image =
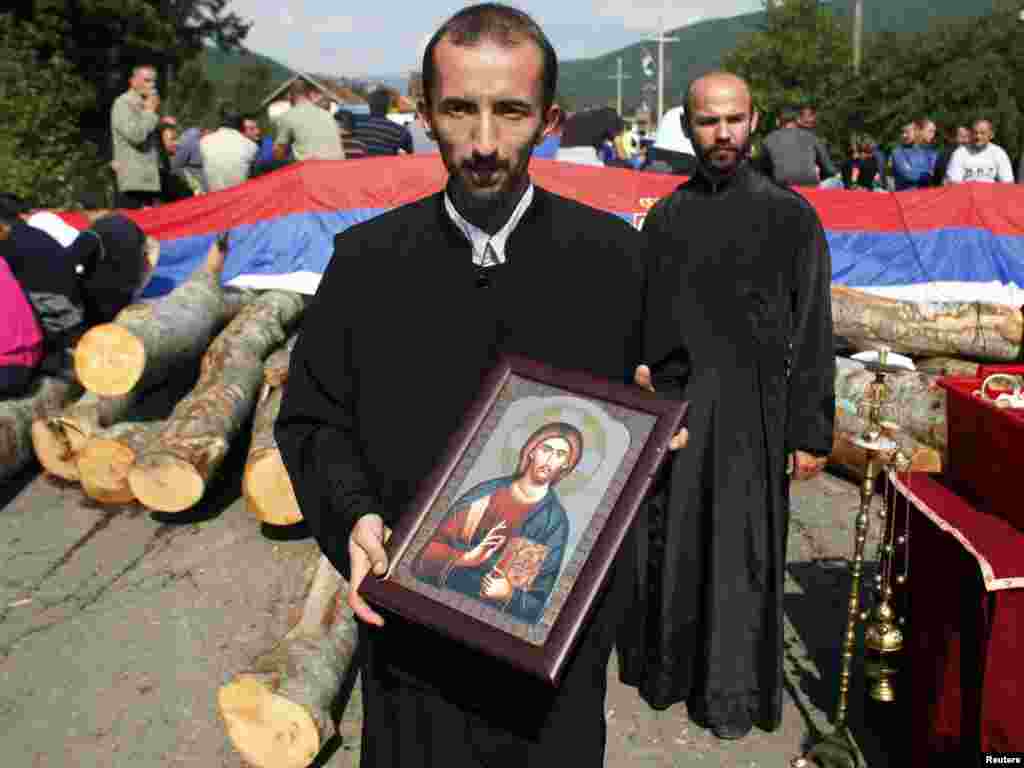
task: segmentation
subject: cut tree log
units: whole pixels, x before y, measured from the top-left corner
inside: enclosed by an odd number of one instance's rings
[[[31,429],[32,444],[37,458],[45,470],[66,480],[79,481],[77,457],[92,436],[107,427],[121,420],[137,400],[133,393],[116,397],[106,398],[91,392],[85,392],[78,400],[57,414],[34,420]]]
[[[931,356],[947,356],[985,361],[1014,361],[1020,359],[1024,337],[1024,320],[1020,308],[990,303],[923,303],[907,302],[879,296],[834,284],[831,288],[834,333],[859,349],[868,350],[884,345],[898,353]]]
[[[93,327],[83,335],[76,347],[74,357],[76,375],[86,389],[104,396],[124,395],[134,390],[144,391],[166,380],[173,369],[187,361],[197,360],[206,350],[212,337],[228,322],[240,303],[226,301],[220,283],[224,257],[215,242],[208,252],[206,262],[185,281],[164,297],[153,302],[130,305],[121,311],[113,321]]]
[[[232,441],[252,414],[264,378],[263,365],[265,357],[282,343],[301,315],[306,302],[300,294],[270,290],[254,302],[246,305],[210,346],[202,360],[198,382],[193,389],[174,409],[165,426],[130,470],[129,483],[136,498],[149,509],[165,512],[180,512],[192,507],[201,500],[211,478],[223,461]]]
[[[291,352],[296,336],[289,343],[271,355],[264,365],[264,381],[254,417],[249,453],[243,475],[242,488],[248,509],[262,522],[277,526],[294,525],[303,519],[290,477],[281,457],[274,435],[273,429],[280,410]]]
[[[936,384],[937,376],[914,371],[889,374],[885,379],[889,388],[889,407],[886,413],[886,419],[894,422],[910,437],[919,443],[936,449],[944,454],[947,446],[946,401],[945,391]],[[837,411],[841,410],[856,416],[858,406],[863,399],[866,387],[874,381],[874,374],[855,361],[841,360],[837,361],[835,389]]]
[[[946,357],[930,357],[920,359],[915,361],[915,367],[919,372],[933,374],[939,376],[953,376],[976,377],[980,364],[975,362]]]
[[[90,437],[76,457],[77,468],[83,490],[90,498],[105,504],[127,504],[136,500],[128,482],[128,475],[137,458],[164,426],[164,421],[147,422],[121,422]]]
[[[267,358],[264,365],[264,381],[271,387],[282,387],[287,381],[292,351],[298,339],[298,334],[293,334],[286,343]]]
[[[0,484],[13,476],[28,464],[34,456],[31,433],[34,420],[46,418],[64,408],[67,403],[81,393],[81,387],[76,383],[60,378],[41,376],[36,379],[28,395],[22,398],[0,401]]]
[[[247,762],[258,768],[306,768],[335,729],[330,710],[348,674],[357,647],[358,633],[355,619],[347,604],[348,585],[322,554],[300,620],[273,649],[257,658],[249,668],[221,687],[218,693],[218,708],[232,743]]]

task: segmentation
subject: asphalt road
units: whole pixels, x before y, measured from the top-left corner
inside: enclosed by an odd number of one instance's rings
[[[239,495],[239,479],[245,446],[237,446],[208,499],[185,516],[155,515],[135,505],[104,508],[91,503],[76,487],[30,472],[0,491],[0,763],[6,768],[242,766],[216,713],[215,690],[286,632],[303,600],[304,564],[315,545],[311,539],[276,540],[248,513]],[[853,524],[858,502],[855,484],[827,474],[795,487],[786,595],[787,691],[783,726],[773,734],[756,731],[740,742],[722,742],[689,721],[682,705],[659,713],[649,709],[609,671],[607,766],[662,768],[670,766],[786,766],[828,722],[835,705],[840,639],[845,618]],[[852,696],[850,726],[871,768],[887,767],[891,716],[867,708],[858,666]],[[344,705],[339,734],[327,744],[316,764],[338,767],[358,764],[360,705],[358,688]]]

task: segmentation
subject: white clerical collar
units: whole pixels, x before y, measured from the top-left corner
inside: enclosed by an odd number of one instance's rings
[[[446,211],[453,222],[472,244],[472,261],[476,266],[487,267],[504,264],[506,260],[505,249],[507,240],[530,205],[534,194],[534,186],[531,181],[505,225],[495,235],[490,235],[467,220],[458,212],[446,190],[444,197]]]

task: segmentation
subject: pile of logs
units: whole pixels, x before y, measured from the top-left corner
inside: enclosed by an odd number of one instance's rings
[[[248,423],[253,423],[251,465],[246,468],[248,506],[261,521],[284,526],[301,520],[288,477],[274,443],[272,428],[278,411],[290,353],[306,302],[302,295],[281,291],[243,291],[222,288],[223,255],[215,243],[202,266],[164,298],[126,306],[110,323],[95,326],[82,336],[74,351],[74,381],[41,377],[28,397],[0,403],[0,483],[36,458],[48,474],[79,484],[86,495],[104,505],[137,502],[154,511],[174,513],[194,508],[205,495],[210,482]],[[199,366],[198,379],[165,420],[139,421],[135,408],[146,395],[166,383],[174,373]]]
[[[303,519],[273,434],[305,300],[302,295],[281,291],[240,291],[222,288],[223,255],[214,243],[203,266],[162,299],[127,306],[111,322],[91,328],[74,348],[74,381],[41,376],[28,397],[0,402],[0,484],[36,458],[48,474],[78,484],[87,496],[103,505],[137,503],[159,513],[180,513],[199,505],[229,450],[251,423],[250,448],[244,472],[243,493],[249,509],[263,523],[286,527]],[[219,710],[236,749],[254,766],[307,766],[333,731],[331,708],[351,665],[357,642],[356,623],[346,602],[348,586],[326,558],[317,553],[308,570],[315,571],[301,618],[279,643],[218,692]],[[136,417],[136,405],[178,372],[198,368],[198,379],[165,419],[144,421]]]
[[[916,471],[941,472],[946,458],[945,392],[936,383],[941,376],[976,376],[980,362],[993,364],[1019,362],[1024,348],[1024,318],[1020,308],[981,302],[959,303],[917,303],[885,298],[834,284],[831,289],[834,333],[850,351],[865,351],[887,347],[890,351],[912,356],[917,370],[888,375],[892,407],[889,415],[894,429],[889,431]],[[858,472],[865,464],[865,453],[851,442],[867,425],[857,414],[867,385],[875,377],[861,366],[841,360],[837,368],[835,389],[837,410],[832,462]]]

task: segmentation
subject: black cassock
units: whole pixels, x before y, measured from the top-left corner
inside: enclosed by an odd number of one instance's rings
[[[619,636],[620,675],[657,709],[685,700],[697,720],[735,723],[737,708],[746,709],[761,728],[774,729],[781,719],[784,566],[790,502],[785,457],[795,449],[823,456],[831,451],[834,410],[834,361],[830,295],[831,261],[821,222],[808,202],[794,192],[779,186],[745,165],[732,178],[715,183],[700,173],[654,207],[643,225],[652,253],[644,356],[652,368],[658,392],[690,399],[688,444],[661,473],[640,515],[648,535],[637,532],[638,584],[632,616]]]
[[[639,360],[645,268],[640,234],[623,221],[535,187],[534,200],[506,242],[507,263],[482,272],[472,264],[470,245],[446,214],[440,193],[350,228],[336,238],[334,256],[302,325],[275,434],[306,520],[325,554],[348,576],[347,538],[357,517],[375,511],[392,525],[444,452],[487,372],[502,352],[518,353],[561,368],[582,370],[626,382]],[[558,765],[601,766],[605,737],[604,705],[608,660],[631,590],[632,569],[616,568],[556,689],[431,631],[387,615],[384,628],[361,627],[363,704],[362,765],[383,768]]]

